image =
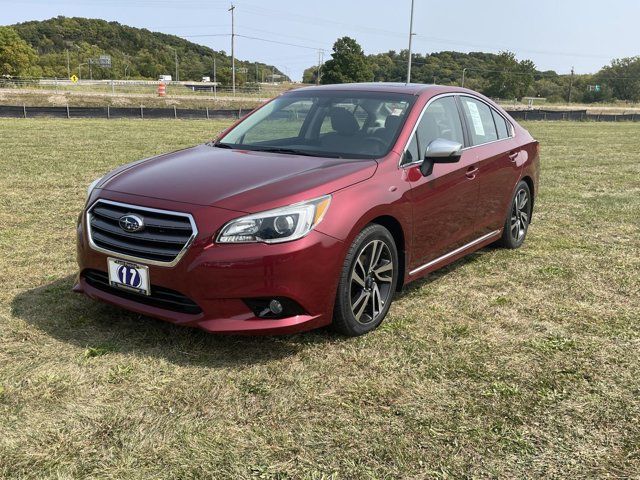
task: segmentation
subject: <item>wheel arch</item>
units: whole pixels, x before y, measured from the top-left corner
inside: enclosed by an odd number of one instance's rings
[[[394,217],[390,215],[382,215],[372,219],[367,223],[372,224],[377,224],[386,228],[391,234],[395,242],[398,253],[398,264],[399,270],[398,275],[398,279],[396,287],[396,291],[400,291],[404,283],[405,272],[406,252],[405,235],[404,230],[400,222]]]
[[[528,186],[530,191],[531,205],[531,213],[529,223],[531,223],[535,203],[535,199],[534,184],[533,180],[530,176],[526,175],[521,179],[521,180],[525,182]]]

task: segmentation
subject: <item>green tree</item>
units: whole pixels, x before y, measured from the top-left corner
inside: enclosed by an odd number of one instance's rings
[[[513,52],[502,52],[495,58],[495,63],[491,71],[487,75],[489,84],[485,93],[490,96],[504,99],[515,98],[520,98],[526,95],[529,91],[530,86],[533,84],[536,71],[534,63],[530,60],[523,60],[518,62]]]
[[[325,63],[321,72],[321,83],[328,84],[371,81],[373,78],[373,74],[367,58],[364,53],[361,46],[353,39],[349,37],[342,37],[335,42],[333,48],[332,58]]]
[[[313,66],[304,70],[303,75],[302,82],[308,84],[315,84],[317,75],[318,68],[317,66]]]
[[[549,101],[558,102],[565,100],[563,96],[564,93],[563,86],[559,84],[555,81],[549,78],[541,78],[536,80],[532,86],[532,96],[545,98]]]
[[[636,102],[640,100],[640,56],[612,60],[611,66],[605,66],[595,77],[596,83],[606,85],[614,97],[618,99]],[[601,91],[603,95],[606,89],[602,87]]]
[[[29,71],[36,63],[37,57],[32,47],[25,42],[12,28],[0,26],[0,74],[4,75],[19,76],[24,76],[29,75]]]
[[[390,51],[388,55],[383,53],[369,56],[369,59],[374,76],[374,81],[395,81],[397,76],[395,59],[391,56],[396,53]]]

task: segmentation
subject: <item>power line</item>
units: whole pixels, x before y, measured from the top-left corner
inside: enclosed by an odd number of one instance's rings
[[[348,27],[352,31],[366,31],[378,35],[382,34],[399,38],[403,38],[404,34],[397,32],[371,27],[360,26],[349,23],[332,20],[320,17],[312,17],[254,6],[248,6],[244,9],[250,14],[276,16],[281,20],[317,25],[320,23],[336,25]],[[437,43],[448,45],[456,45],[477,48],[483,48],[497,50],[516,50],[521,53],[528,53],[546,55],[553,55],[560,56],[605,59],[613,58],[615,56],[600,54],[590,54],[579,52],[570,52],[539,50],[532,50],[503,45],[500,46],[468,42],[461,42],[457,40],[431,36],[426,36],[415,34],[415,41]]]
[[[260,37],[244,35],[236,33],[235,36],[240,37],[247,39],[266,42],[271,43],[282,45],[295,47],[308,49],[313,50],[325,50],[325,48],[319,47],[315,47],[307,45],[296,44],[292,43],[279,41]],[[185,38],[202,38],[210,37],[229,36],[233,35],[229,33],[221,33],[219,34],[204,34],[188,35],[184,35]]]
[[[281,32],[276,33],[266,30],[253,27],[248,27],[243,25],[241,30],[247,30],[264,33],[268,34],[270,36],[274,36],[283,37],[306,41],[310,39],[308,36],[305,37],[286,34],[280,33]]]
[[[461,42],[449,39],[444,39],[439,37],[425,36],[417,35],[417,41],[427,41],[431,43],[438,43],[446,45],[456,45],[477,48],[508,51],[512,50],[516,50],[521,53],[529,53],[545,55],[552,55],[573,57],[594,58],[602,59],[605,58],[609,59],[613,57],[608,55],[590,54],[571,52],[550,51],[540,50],[533,50],[518,48],[504,45],[500,46],[467,42]]]
[[[273,40],[259,37],[236,34],[236,36],[241,37],[247,39],[262,41],[270,43],[295,47],[303,48],[313,50],[325,50],[320,47],[312,47],[312,46],[296,44],[285,42]]]
[[[230,36],[233,34],[229,33],[221,33],[219,34],[204,34],[186,35],[182,35],[181,37],[185,38],[189,38],[208,37],[215,37],[226,36]]]

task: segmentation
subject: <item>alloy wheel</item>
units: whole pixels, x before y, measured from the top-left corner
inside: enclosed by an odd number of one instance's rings
[[[528,192],[523,188],[518,191],[514,197],[511,214],[510,233],[512,238],[518,243],[524,236],[527,230],[530,218],[530,201]]]
[[[389,247],[384,241],[375,239],[369,242],[362,249],[352,267],[350,282],[350,298],[351,310],[356,321],[361,324],[368,324],[377,320],[392,295],[391,288],[394,276],[393,258]]]

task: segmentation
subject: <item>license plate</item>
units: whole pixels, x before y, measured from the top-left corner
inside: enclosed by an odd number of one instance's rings
[[[112,258],[108,258],[108,265],[109,281],[111,286],[124,289],[146,295],[150,295],[150,291],[149,270],[147,266],[142,265],[119,259]]]

